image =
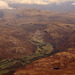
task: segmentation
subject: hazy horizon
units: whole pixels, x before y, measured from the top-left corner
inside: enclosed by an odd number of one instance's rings
[[[16,0],[0,0],[0,9],[12,9],[21,7],[32,8],[36,9],[47,10],[56,11],[67,12],[65,11],[70,12],[75,12],[74,8],[75,10],[75,0],[20,0],[22,1],[18,0],[14,1]]]

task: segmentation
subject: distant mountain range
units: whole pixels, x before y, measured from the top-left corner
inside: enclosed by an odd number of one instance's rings
[[[0,0],[0,9],[9,9],[23,7],[32,8],[46,10],[56,11],[67,12],[65,11],[70,12],[68,11],[73,12],[75,11],[74,8],[75,10],[75,0],[36,0],[38,1],[34,0],[27,0],[29,1],[25,0],[24,0],[19,1],[21,0],[15,0],[17,1],[13,0],[12,1],[10,0]]]
[[[32,8],[44,10],[49,10],[59,12],[59,11],[62,12],[74,12],[75,11],[74,8],[75,10],[75,5],[72,5],[73,1],[69,1],[69,2],[62,3],[59,5],[58,5],[54,3],[46,5],[42,5],[32,4],[9,4],[9,6],[17,8],[19,7],[23,7]]]
[[[46,5],[50,4],[55,3],[58,5],[62,3],[65,4],[63,3],[73,1],[74,4],[75,0],[0,0],[6,2],[6,3],[15,4],[37,4]]]

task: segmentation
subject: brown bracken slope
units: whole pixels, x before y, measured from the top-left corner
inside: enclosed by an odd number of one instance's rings
[[[32,40],[34,40],[34,39],[32,39],[35,35],[36,36],[35,38],[39,37],[46,43],[51,43],[55,45],[55,52],[61,51],[66,49],[64,48],[74,47],[75,45],[75,38],[74,40],[75,36],[74,37],[75,33],[75,14],[73,13],[62,13],[47,11],[33,9],[19,8],[18,9],[14,9],[9,11],[8,10],[4,11],[5,10],[1,11],[0,12],[0,16],[1,14],[0,19],[0,59],[9,58],[18,58],[18,57],[27,55],[32,54],[36,51],[36,47],[32,42]],[[39,34],[40,32],[41,36],[38,36],[38,32]]]
[[[26,8],[16,8],[18,9],[13,9],[9,11],[7,10],[0,10],[0,68],[2,73],[4,71],[2,70],[7,70],[7,68],[10,72],[12,66],[15,71],[14,75],[20,75],[21,72],[21,75],[49,75],[51,74],[56,75],[65,74],[69,75],[74,74],[75,64],[75,55],[74,57],[75,51],[75,13],[71,12],[65,13],[54,12],[48,11],[39,10]],[[35,52],[37,53],[39,49],[38,50],[38,45],[37,45],[33,42],[38,42],[40,45],[39,48],[44,51],[45,50],[50,46],[52,45],[53,48],[52,52],[51,52],[49,57],[40,59],[33,62],[23,69],[19,70],[15,70],[14,65],[10,65],[12,61],[12,59],[16,61],[17,60],[18,62],[19,58],[21,63],[22,61],[22,64],[25,64],[25,62],[21,60],[23,58],[30,55],[34,56]],[[42,44],[41,46],[40,42],[44,43],[44,45]],[[42,47],[45,46],[45,49]],[[8,62],[10,63],[8,66]],[[49,48],[48,52],[50,50]],[[7,66],[2,66],[5,65]],[[19,66],[21,67],[20,64]],[[50,43],[51,45],[49,45]],[[3,61],[3,65],[2,63]]]
[[[66,51],[68,52],[63,51],[65,52],[60,52],[48,57],[40,59],[41,60],[37,60],[33,62],[26,67],[22,69],[16,70],[17,71],[13,74],[16,75],[75,75],[75,70],[74,72],[75,68],[75,50],[74,52],[75,48],[74,49],[70,48]]]

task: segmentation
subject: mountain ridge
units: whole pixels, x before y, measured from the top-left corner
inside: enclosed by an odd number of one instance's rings
[[[19,9],[15,9],[8,11],[9,10],[4,10],[0,11],[0,75],[5,74],[10,75],[10,73],[14,73],[16,70],[17,69],[18,71],[18,68],[25,68],[26,65],[34,63],[32,66],[34,67],[35,62],[37,61],[42,62],[42,64],[44,64],[41,59],[42,58],[44,60],[48,59],[48,62],[52,61],[53,60],[55,62],[58,60],[58,63],[53,64],[53,65],[49,63],[45,64],[46,66],[50,68],[49,64],[50,65],[54,67],[52,69],[57,72],[58,71],[54,69],[59,69],[61,70],[62,71],[60,68],[66,68],[67,64],[67,62],[69,66],[70,62],[70,60],[74,63],[74,59],[75,39],[75,14],[71,12],[66,13],[62,13],[49,11],[40,10],[27,8],[17,8]],[[50,60],[49,60],[51,57],[52,56],[52,60]],[[69,57],[71,54],[71,60]],[[57,60],[54,59],[57,58]],[[75,68],[73,66],[71,67]],[[47,72],[51,73],[49,71]],[[61,60],[60,58],[61,55]],[[73,60],[72,58],[73,55]],[[38,67],[37,65],[36,68]],[[63,61],[62,59],[63,57]],[[42,65],[41,67],[43,67]],[[51,69],[47,69],[49,70]],[[48,58],[49,56],[49,59]],[[40,61],[39,60],[40,58]],[[68,62],[69,61],[69,64]]]

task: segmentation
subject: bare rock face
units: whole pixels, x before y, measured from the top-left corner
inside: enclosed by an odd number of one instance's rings
[[[74,75],[75,73],[74,68],[75,70],[75,53],[71,51],[73,49],[70,49],[70,52],[68,49],[67,52],[63,51],[65,52],[60,52],[53,55],[49,57],[45,58],[35,61],[34,62],[30,64],[26,67],[24,69],[20,69],[15,72],[14,75],[51,75],[49,74],[54,75]],[[74,52],[74,49],[73,50]]]

